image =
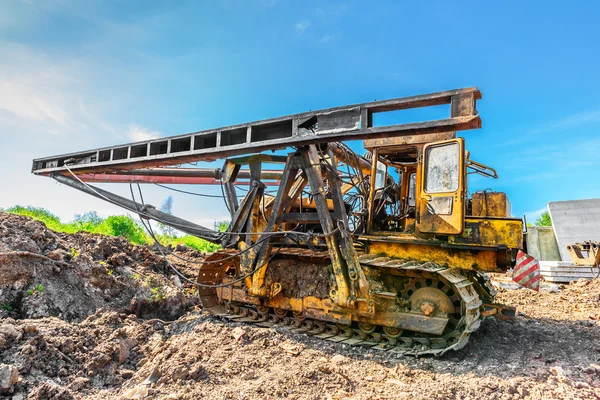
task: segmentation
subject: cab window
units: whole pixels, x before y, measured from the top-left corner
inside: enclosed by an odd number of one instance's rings
[[[459,154],[460,148],[457,142],[447,144],[438,146],[434,146],[427,148],[426,153],[425,180],[425,192],[430,193],[438,193],[453,192],[459,189]]]
[[[408,205],[412,207],[416,206],[415,205],[416,191],[416,173],[411,173],[409,176],[409,182],[408,201]]]
[[[386,176],[386,166],[383,162],[377,161],[376,173],[375,184],[375,188],[376,190],[384,187],[385,186]]]

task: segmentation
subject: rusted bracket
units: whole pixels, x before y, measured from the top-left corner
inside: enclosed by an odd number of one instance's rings
[[[229,205],[229,209],[232,218],[235,218],[235,215],[238,209],[238,201],[236,192],[235,187],[235,181],[242,165],[233,162],[229,160],[226,160],[223,167],[221,180],[224,187],[224,190],[227,203]]]
[[[252,232],[244,230],[250,220],[257,201],[262,197],[264,191],[265,185],[257,181],[253,181],[251,187],[238,208],[234,215],[227,231],[230,233],[237,233],[237,235],[229,235],[225,237],[223,245],[227,247],[236,243],[245,232]],[[247,240],[248,244],[251,243]]]
[[[516,307],[510,306],[494,303],[482,304],[483,310],[481,313],[482,316],[485,317],[493,316],[500,320],[514,320],[516,317]]]
[[[483,176],[492,178],[497,179],[498,175],[495,169],[491,167],[485,165],[474,161],[466,157],[465,161],[466,167],[472,171],[467,173],[476,173]]]
[[[281,183],[277,195],[269,207],[270,215],[263,232],[268,233],[275,232],[280,225],[289,221],[292,217],[299,222],[320,224],[323,232],[331,260],[336,286],[329,295],[339,307],[357,306],[363,314],[374,313],[374,303],[370,300],[369,283],[359,263],[350,232],[347,227],[347,217],[341,189],[340,180],[332,151],[319,151],[315,145],[300,148],[297,152],[289,155],[281,177]],[[265,263],[272,251],[271,237],[266,235],[261,239],[253,263],[248,256],[243,259],[244,269],[249,270]],[[303,187],[308,184],[313,197],[316,213],[289,213],[290,209],[299,196]],[[266,271],[266,265],[254,273],[249,283],[248,293],[253,296],[272,297],[273,291],[266,287],[264,278]],[[298,171],[303,171],[303,175],[298,175]],[[333,204],[333,213],[330,209]]]
[[[586,242],[572,244],[567,246],[567,250],[572,260],[576,265],[591,266],[596,266],[600,265],[600,242],[590,241],[584,241]]]
[[[267,232],[267,236],[262,236],[258,239],[261,242],[258,248],[256,255],[253,259],[248,261],[253,268],[264,264],[264,266],[255,272],[252,277],[248,290],[248,294],[254,296],[266,296],[268,297],[273,295],[265,286],[265,276],[268,265],[265,263],[271,253],[272,248],[271,239],[268,233],[275,232],[280,222],[280,218],[283,213],[288,210],[293,201],[300,195],[301,190],[295,192],[291,190],[294,187],[295,179],[300,167],[299,162],[300,158],[292,152],[288,157],[282,174],[278,192],[271,206],[271,212],[266,226],[263,232]]]

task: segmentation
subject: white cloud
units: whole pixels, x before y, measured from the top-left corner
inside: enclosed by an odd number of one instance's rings
[[[589,123],[594,122],[600,122],[600,110],[592,110],[590,111],[580,112],[566,117],[561,120],[555,122],[553,126],[555,128],[571,127]]]
[[[584,125],[589,123],[600,122],[600,109],[595,109],[597,110],[592,110],[575,113],[556,120],[552,121],[545,125],[541,127],[534,130],[533,133],[541,133],[546,131],[559,129],[572,128],[577,126]]]
[[[66,99],[64,94],[65,90],[72,82],[71,73],[67,73],[64,66],[53,64],[39,55],[26,48],[18,46],[2,46],[2,51],[7,61],[0,66],[0,110],[10,114],[17,118],[24,119],[37,123],[56,125],[61,128],[68,128],[74,124],[65,108]]]
[[[0,43],[0,51],[6,61],[0,64],[0,124],[5,127],[9,126],[20,131],[27,129],[39,135],[49,134],[65,137],[92,137],[100,132],[114,134],[116,133],[112,125],[100,117],[101,112],[93,103],[101,103],[94,96],[88,94],[96,92],[90,86],[86,73],[88,65],[80,60],[66,57],[51,57],[44,53],[25,46],[8,43]]]
[[[309,20],[303,20],[295,24],[295,28],[298,33],[302,33],[311,26],[311,21]]]
[[[130,124],[126,133],[126,137],[133,142],[155,139],[161,136],[160,132],[147,129],[136,124]]]
[[[541,134],[555,131],[572,129],[594,123],[600,123],[600,109],[578,112],[549,122],[530,130],[524,134],[515,135],[511,131],[509,136],[514,136],[514,139],[505,140],[498,145],[503,147],[520,145],[529,141],[538,141]],[[585,148],[579,144],[578,146],[583,149]]]
[[[532,223],[533,224],[541,215],[543,213],[547,211],[547,208],[540,208],[542,209],[537,209],[539,210],[525,212],[525,216],[528,223]]]
[[[343,3],[324,5],[323,7],[319,7],[314,10],[314,15],[320,18],[329,17],[339,17],[343,15],[348,9],[347,5]]]

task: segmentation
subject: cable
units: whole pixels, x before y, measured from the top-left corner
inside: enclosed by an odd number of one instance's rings
[[[263,267],[271,261],[279,252],[279,251],[274,252],[270,257],[253,270],[247,274],[242,276],[237,279],[224,284],[218,284],[212,285],[200,283],[196,281],[190,279],[185,276],[179,271],[165,258],[165,260],[170,267],[176,274],[189,283],[202,287],[209,288],[215,288],[228,287],[233,285],[244,280],[252,275]]]
[[[224,201],[226,207],[229,213],[233,216],[234,214],[232,211],[232,209],[229,204],[228,198],[225,196],[224,185],[223,181],[221,179],[220,182],[220,186],[222,194],[222,197]]]
[[[74,178],[98,196],[112,204],[130,211],[142,216],[142,215],[149,219],[155,220],[164,224],[185,229],[190,227],[185,225],[170,221],[166,221],[158,217],[148,214],[141,210],[128,207],[113,200],[96,191],[94,187],[81,180],[78,176],[73,173],[65,162],[64,166]],[[278,231],[276,232],[250,232],[244,233],[244,235],[263,236],[263,235],[272,236],[283,236],[290,233],[312,237],[325,237],[330,235],[312,234],[302,232],[284,231]],[[237,236],[241,234],[234,232],[217,232],[221,235]],[[214,231],[198,231],[208,234],[206,235],[214,234]]]
[[[190,227],[185,225],[172,222],[168,222],[155,216],[153,216],[138,209],[136,204],[136,209],[131,208],[117,202],[111,199],[100,193],[92,186],[83,181],[76,175],[72,171],[69,167],[67,163],[65,163],[64,166],[75,179],[97,195],[110,203],[142,216],[142,215],[149,219],[153,219],[164,224],[174,226],[172,225],[182,228],[188,228]],[[198,231],[210,235],[216,233],[213,231]],[[227,232],[220,232],[219,234],[223,235],[228,234]]]
[[[233,281],[224,284],[210,285],[197,282],[188,278],[175,267],[168,259],[164,253],[162,244],[157,239],[149,223],[147,227],[146,224],[140,216],[140,220],[147,231],[154,240],[163,258],[169,267],[183,280],[200,287],[213,288],[228,287],[240,282],[255,273],[273,259],[279,252],[279,250],[275,252],[267,259],[263,263],[247,274]],[[132,195],[132,199],[135,204],[135,198],[130,181],[130,191]],[[140,199],[143,203],[143,196],[138,183],[138,187],[140,194]],[[224,261],[221,258],[219,262]]]
[[[277,190],[266,190],[262,193],[269,195],[269,197],[275,197],[271,195],[278,192]],[[249,189],[239,185],[235,185],[236,188],[245,192],[248,192],[249,190]],[[245,197],[243,196],[238,196],[241,197]]]
[[[97,191],[90,185],[84,182],[76,175],[72,171],[65,162],[64,166],[74,178],[98,196],[104,199],[110,203],[136,213],[140,219],[141,224],[155,242],[156,246],[167,264],[177,275],[185,281],[200,287],[214,288],[227,287],[239,282],[254,274],[274,258],[279,253],[279,249],[253,270],[247,274],[235,280],[225,284],[211,285],[204,284],[190,279],[181,273],[168,259],[166,255],[163,251],[163,247],[156,237],[150,223],[143,220],[142,215],[149,219],[153,219],[164,224],[165,220],[150,215],[140,210],[135,199],[132,186],[132,182],[130,182],[130,191],[132,196],[132,200],[135,205],[135,210],[110,199]],[[305,235],[311,237],[326,237],[334,234],[339,231],[339,227],[326,234],[315,234],[311,233],[287,231],[273,232],[250,232],[244,234],[256,234],[261,235],[261,239],[249,247],[251,248],[257,246],[259,242],[268,238],[264,236],[288,236],[288,234]],[[140,200],[144,203],[143,196],[139,183],[137,183],[140,196]],[[224,260],[216,260],[203,262],[205,264],[217,262],[221,262]],[[240,235],[239,233],[227,232],[221,232],[221,234]],[[180,224],[170,222],[165,225],[173,225],[186,227]],[[238,253],[231,258],[236,257],[244,253]],[[290,239],[297,242],[292,236]],[[249,249],[243,250],[248,252]]]
[[[188,194],[202,197],[217,198],[223,198],[223,196],[217,195],[212,195],[197,193],[169,187],[158,183],[154,183],[154,185],[170,190],[186,194]]]
[[[167,254],[179,259],[182,261],[193,264],[197,264],[202,265],[216,263],[224,261],[227,261],[247,252],[258,246],[263,242],[270,238],[265,237],[261,238],[254,243],[249,246],[245,249],[233,255],[226,258],[213,261],[198,261],[187,259],[178,255],[171,251],[167,251]],[[144,220],[140,219],[143,226],[148,232],[149,234],[156,243],[164,248],[156,237],[152,228],[148,222],[148,228]],[[136,183],[140,196],[140,200],[144,203],[142,191],[139,183]],[[132,199],[135,203],[135,198],[132,187],[132,183],[130,181],[130,190],[132,197]],[[295,242],[299,242],[297,240],[290,236],[286,233],[283,237],[288,237]],[[243,232],[238,235],[243,235]]]

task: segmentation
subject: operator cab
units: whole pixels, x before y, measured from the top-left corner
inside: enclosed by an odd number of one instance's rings
[[[373,161],[371,176],[375,177],[372,181],[367,204],[371,204],[367,214],[366,233],[387,235],[412,234],[460,235],[464,230],[465,215],[504,217],[510,217],[510,209],[505,207],[505,213],[497,215],[477,214],[472,212],[471,201],[467,196],[467,173],[477,173],[485,176],[497,178],[496,171],[469,159],[469,153],[465,151],[464,139],[455,137],[455,132],[440,133],[405,137],[365,140],[364,145]],[[473,197],[479,201],[480,193]]]
[[[404,231],[409,231],[414,228],[416,197],[416,185],[417,163],[419,148],[412,146],[394,147],[381,147],[378,152],[378,160],[376,168],[376,177],[374,181],[374,208],[372,222],[374,230],[399,232]]]

